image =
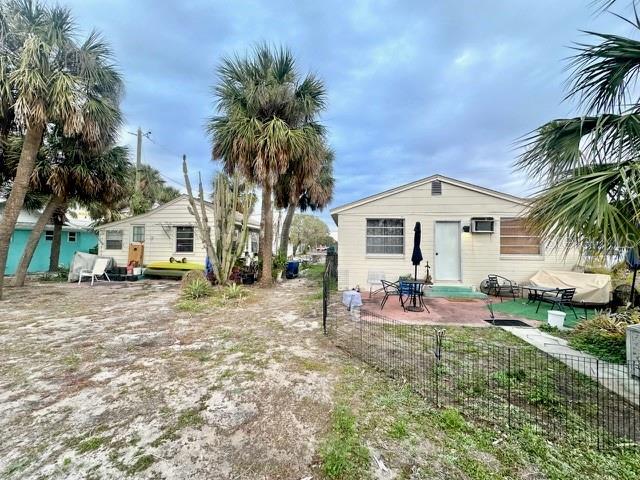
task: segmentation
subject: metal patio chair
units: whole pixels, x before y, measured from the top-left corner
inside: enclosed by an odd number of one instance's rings
[[[385,280],[381,280],[382,288],[384,292],[384,296],[382,300],[380,309],[383,309],[389,297],[393,296],[397,296],[402,306],[403,310],[405,309],[404,304],[403,297],[402,299],[403,294],[401,291],[401,285],[398,283],[390,282]]]
[[[488,295],[492,295],[500,298],[501,303],[504,296],[512,297],[514,301],[519,295],[519,288],[517,283],[499,275],[493,274],[489,274],[486,280],[483,281],[481,285],[481,290]]]
[[[564,311],[564,307],[568,307],[572,312],[576,318],[579,318],[573,306],[573,297],[575,296],[576,288],[568,288],[566,289],[561,289],[556,293],[552,295],[547,296],[547,292],[543,293],[539,301],[538,308],[543,301],[551,304],[550,309],[554,309],[556,306],[560,311]],[[586,316],[586,309],[585,314]]]

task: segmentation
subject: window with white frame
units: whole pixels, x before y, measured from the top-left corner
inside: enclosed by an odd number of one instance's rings
[[[251,251],[253,253],[257,253],[259,249],[259,241],[258,234],[252,232],[250,233]]]
[[[193,252],[194,248],[194,228],[191,226],[177,226],[176,229],[176,252]]]
[[[136,242],[143,243],[145,240],[145,226],[143,225],[134,225],[132,228],[132,242]]]
[[[123,241],[123,230],[107,230],[105,236],[106,234],[106,239],[105,244],[106,250],[121,250]]]
[[[366,219],[366,254],[404,254],[404,219],[392,218],[381,218],[377,219]]]
[[[49,230],[45,231],[45,240],[48,241],[52,241],[54,236],[54,234],[53,230]]]
[[[69,243],[76,243],[77,239],[77,232],[73,231],[69,231],[68,233],[67,231],[67,239]]]
[[[533,234],[527,229],[524,218],[507,218],[500,218],[500,254],[505,255],[539,255],[542,253],[541,248],[541,241],[540,237]]]

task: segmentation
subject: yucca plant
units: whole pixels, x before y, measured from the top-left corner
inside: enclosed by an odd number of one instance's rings
[[[213,289],[210,283],[204,278],[196,278],[184,286],[182,290],[182,296],[187,299],[196,300],[201,298],[210,296],[213,292]]]

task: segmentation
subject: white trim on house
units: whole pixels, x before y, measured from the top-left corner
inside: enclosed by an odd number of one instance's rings
[[[352,202],[335,207],[330,212],[335,223],[338,224],[338,214],[350,209],[414,188],[432,182],[436,180],[470,190],[474,191],[522,205],[527,205],[529,200],[523,197],[519,197],[458,180],[438,174],[435,174],[428,177],[381,192]]]

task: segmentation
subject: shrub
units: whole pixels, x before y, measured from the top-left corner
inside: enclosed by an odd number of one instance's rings
[[[184,298],[193,300],[209,296],[211,295],[213,290],[209,282],[203,277],[194,279],[189,283],[182,287],[182,294]]]
[[[571,335],[569,342],[571,346],[587,352],[607,361],[622,363],[626,361],[626,328],[630,325],[640,323],[640,309],[623,309],[616,313],[603,312],[592,318],[579,323]]]
[[[181,283],[181,288],[183,289],[189,284],[195,280],[204,279],[205,277],[204,272],[200,270],[190,270],[185,272],[182,278]]]
[[[232,283],[226,287],[225,291],[225,295],[227,299],[240,299],[246,297],[246,290],[242,286],[238,284]]]

